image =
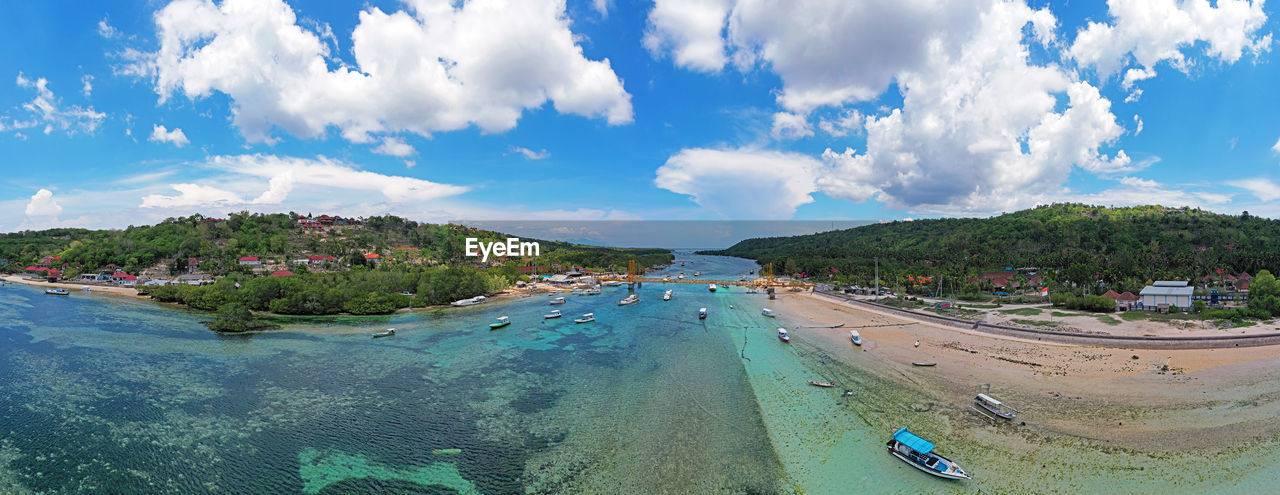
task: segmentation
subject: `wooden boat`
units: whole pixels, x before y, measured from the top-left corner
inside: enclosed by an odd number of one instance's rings
[[[61,289],[46,289],[44,294],[51,295],[61,295],[66,296],[70,294],[69,290]]]
[[[858,331],[854,330],[850,330],[850,336],[851,340],[854,345],[861,346],[863,342]]]
[[[781,341],[786,342],[790,342],[790,337],[787,331],[782,328],[778,328],[778,337]]]
[[[631,294],[626,297],[618,302],[619,307],[620,306],[634,304],[640,301],[636,294]]]
[[[775,315],[771,309],[767,308],[763,308],[762,313],[763,316],[770,317],[775,317]]]
[[[707,318],[707,308],[700,308],[698,317],[701,321]]]
[[[547,314],[544,315],[544,319],[551,319],[563,317],[560,311],[558,310],[552,310],[551,313]]]
[[[594,313],[586,313],[580,318],[574,319],[575,323],[584,323],[591,322],[595,321]]]
[[[815,386],[827,388],[832,387],[835,385],[834,381],[821,382],[813,380],[809,380],[808,383]]]
[[[472,298],[455,301],[450,304],[453,306],[467,306],[479,304],[484,303],[486,299],[484,296],[477,296]]]
[[[583,295],[591,296],[594,295],[599,295],[603,292],[598,288],[593,288],[585,291]]]
[[[946,479],[972,479],[972,476],[965,472],[958,464],[953,461],[933,452],[934,444],[909,432],[906,428],[897,428],[886,445],[890,454],[926,473]]]
[[[974,405],[980,407],[1001,418],[1011,420],[1015,418],[1017,409],[1002,402],[990,396],[981,393],[974,397]]]
[[[556,297],[555,299],[551,300],[549,304],[552,305],[561,305],[565,304],[566,301],[564,297]]]
[[[911,363],[913,366],[924,367],[933,367],[937,365],[937,363],[935,362],[913,362]]]
[[[622,282],[618,281],[607,281],[602,284],[605,286],[614,287],[623,285],[622,284]]]
[[[668,301],[672,298],[673,292],[672,290],[666,290],[664,294],[663,299],[664,301]]]
[[[711,292],[715,292],[717,289],[717,285],[713,283],[711,284],[709,284],[709,291]]]
[[[499,316],[494,323],[489,324],[489,328],[492,330],[504,327],[511,323],[507,316]]]
[[[382,332],[377,332],[372,334],[372,337],[375,338],[387,337],[396,335],[396,332],[394,328],[390,328]]]

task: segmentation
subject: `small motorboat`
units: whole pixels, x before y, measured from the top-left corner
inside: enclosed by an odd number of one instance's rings
[[[782,328],[778,328],[778,337],[781,341],[786,342],[790,342],[790,337],[787,331]]]
[[[566,303],[566,299],[563,297],[556,297],[549,302],[550,305],[562,305]]]
[[[92,291],[92,287],[88,286],[82,286],[81,289],[83,291],[88,292]]]
[[[599,295],[602,293],[601,289],[597,288],[593,288],[586,290],[583,294],[583,295],[590,296],[595,295]]]
[[[813,380],[809,380],[808,383],[814,386],[822,387],[827,388],[833,387],[835,385],[834,381],[830,381],[822,382]]]
[[[858,331],[854,330],[850,330],[850,338],[853,344],[857,346],[862,346],[863,341]]]
[[[701,272],[700,271],[696,271],[693,275],[695,277],[701,276]]]
[[[678,279],[684,279],[685,277],[684,273],[680,273],[678,276]]]
[[[709,291],[711,292],[715,292],[717,289],[717,285],[713,283],[711,284],[709,284]]]
[[[707,318],[708,311],[707,308],[700,308],[699,310],[698,319],[703,320]]]
[[[431,452],[436,455],[454,455],[462,453],[462,449],[452,448],[454,449],[436,449]]]
[[[591,322],[595,321],[594,313],[586,313],[579,318],[575,319],[575,323],[584,323]]]
[[[939,477],[949,479],[972,479],[972,476],[967,473],[955,462],[933,452],[934,444],[909,432],[906,428],[897,428],[886,445],[890,454],[926,473]]]
[[[621,286],[623,282],[617,281],[607,281],[602,283],[604,284],[602,285],[612,287]]]
[[[1010,420],[1014,419],[1018,410],[990,396],[981,393],[974,397],[974,405],[980,407],[1001,418]]]
[[[504,327],[511,323],[507,316],[499,316],[494,323],[489,324],[489,328],[492,330]]]
[[[913,366],[922,367],[932,367],[937,366],[937,362],[913,362],[911,363]]]
[[[66,296],[70,294],[69,290],[61,289],[47,289],[43,292],[48,295],[59,295]]]
[[[774,312],[770,309],[765,307],[762,311],[762,315],[768,317],[775,317],[775,316]]]
[[[548,314],[544,314],[544,319],[551,319],[558,318],[562,317],[560,310],[553,310]]]
[[[372,336],[374,338],[379,338],[392,336],[396,335],[396,331],[394,328],[390,328],[384,331],[373,333]]]
[[[625,298],[619,301],[618,304],[620,306],[634,304],[640,301],[639,300],[638,296],[634,294],[630,294]]]
[[[672,290],[666,290],[663,296],[663,301],[668,301],[672,298],[673,292]]]

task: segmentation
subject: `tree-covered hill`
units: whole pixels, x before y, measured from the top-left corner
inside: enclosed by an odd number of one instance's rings
[[[803,236],[744,240],[727,249],[707,253],[739,256],[775,264],[777,273],[799,273],[857,283],[871,282],[874,257],[880,260],[881,280],[896,281],[912,275],[941,275],[954,280],[1008,267],[1037,267],[1054,269],[1046,272],[1053,283],[1097,287],[1095,280],[1121,290],[1137,290],[1150,279],[1196,280],[1220,269],[1225,273],[1251,272],[1280,267],[1280,221],[1244,215],[1224,215],[1196,209],[1153,206],[1113,208],[1075,204],[1057,204],[986,218],[962,218],[898,221]]]

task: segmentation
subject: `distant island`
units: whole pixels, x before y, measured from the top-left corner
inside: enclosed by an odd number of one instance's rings
[[[223,315],[213,329],[242,332],[259,324],[244,315],[251,310],[285,315],[386,314],[401,308],[436,306],[481,295],[493,295],[535,276],[569,272],[624,271],[633,258],[639,266],[665,265],[674,257],[665,249],[623,249],[539,240],[541,251],[537,257],[491,257],[486,263],[463,255],[467,237],[489,242],[507,239],[505,234],[452,224],[424,224],[394,216],[352,217],[290,213],[265,214],[238,212],[221,219],[197,215],[169,219],[152,226],[133,226],[120,230],[57,229],[0,234],[0,273],[22,276],[29,280],[83,284],[89,287],[132,287],[141,295]]]

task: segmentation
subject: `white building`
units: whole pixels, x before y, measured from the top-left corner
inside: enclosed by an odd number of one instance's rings
[[[1184,281],[1157,281],[1152,285],[1144,287],[1140,293],[1142,309],[1152,310],[1175,307],[1184,311],[1191,309],[1191,299],[1195,288],[1190,286]]]

